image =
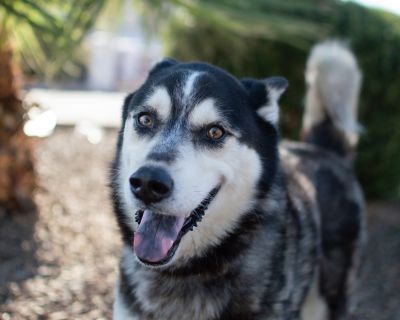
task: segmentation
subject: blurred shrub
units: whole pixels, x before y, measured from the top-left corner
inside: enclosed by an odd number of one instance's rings
[[[349,38],[359,60],[363,73],[363,85],[360,106],[360,120],[366,129],[366,134],[361,138],[356,167],[364,188],[368,196],[383,198],[400,198],[400,137],[400,21],[400,17],[380,11],[368,10],[352,4],[341,7],[335,21],[335,35],[345,38]]]
[[[223,67],[239,77],[248,76],[263,78],[272,75],[283,75],[289,79],[290,87],[282,100],[282,130],[285,137],[296,138],[299,131],[305,90],[304,79],[304,67],[309,50],[313,44],[327,38],[336,38],[347,40],[357,56],[363,73],[363,86],[360,104],[360,121],[367,130],[361,138],[356,165],[357,171],[367,195],[371,198],[400,198],[400,109],[398,105],[400,101],[400,17],[381,11],[368,9],[354,3],[329,0],[250,0],[246,1],[230,0],[182,0],[158,1],[147,1],[146,12],[158,12],[161,19],[157,27],[163,31],[167,54],[181,60],[204,60]]]

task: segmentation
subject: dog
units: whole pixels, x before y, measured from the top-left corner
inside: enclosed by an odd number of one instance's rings
[[[364,203],[362,190],[353,172],[352,167],[359,130],[357,111],[361,74],[355,57],[347,47],[337,42],[323,42],[312,49],[306,68],[307,92],[301,142],[279,142],[279,99],[289,84],[284,77],[272,77],[261,80],[249,78],[239,80],[220,68],[201,62],[182,63],[172,59],[164,59],[153,67],[143,85],[127,97],[123,105],[122,124],[112,167],[111,182],[113,206],[123,239],[123,246],[113,312],[113,319],[215,320],[230,319],[302,320],[343,319],[350,313],[352,292],[360,261],[361,249],[365,240]]]

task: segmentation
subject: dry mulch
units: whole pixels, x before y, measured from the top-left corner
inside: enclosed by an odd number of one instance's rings
[[[54,135],[40,142],[36,150],[37,162],[37,169],[40,179],[40,186],[35,197],[38,208],[38,214],[12,215],[0,211],[0,320],[39,319],[110,319],[114,287],[119,254],[120,240],[112,212],[107,187],[107,172],[114,150],[116,131],[108,131],[99,145],[92,145],[81,135],[65,128],[56,130]],[[400,319],[400,204],[374,203],[369,206],[369,239],[366,262],[363,266],[361,283],[357,293],[360,303],[356,313],[356,319],[365,320],[393,320]]]
[[[58,129],[54,135],[39,143],[36,153],[37,160],[37,170],[41,186],[35,197],[38,208],[38,215],[10,216],[4,214],[0,221],[0,307],[0,319],[110,319],[113,296],[113,289],[118,261],[120,239],[111,209],[107,185],[107,174],[114,148],[116,135],[114,131],[108,133],[99,145],[91,145],[85,137],[76,133],[72,130]]]

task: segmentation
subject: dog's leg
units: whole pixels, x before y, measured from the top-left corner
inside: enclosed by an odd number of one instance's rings
[[[312,285],[310,288],[301,311],[301,320],[328,320],[328,308],[327,304],[325,300],[322,296],[319,289],[319,275],[317,274],[314,278]]]
[[[113,320],[139,320],[139,317],[133,315],[129,308],[127,307],[125,302],[124,302],[120,292],[120,288],[119,281],[116,286],[115,293],[115,298],[113,306]]]

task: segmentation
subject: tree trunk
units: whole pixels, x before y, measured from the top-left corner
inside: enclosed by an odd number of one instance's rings
[[[13,51],[11,46],[3,44],[0,47],[0,209],[5,210],[12,213],[17,212],[29,212],[34,210],[33,193],[35,185],[34,163],[32,149],[32,140],[24,134],[23,128],[26,112],[23,107],[22,102],[19,96],[19,87],[17,83],[17,72],[13,60]]]

